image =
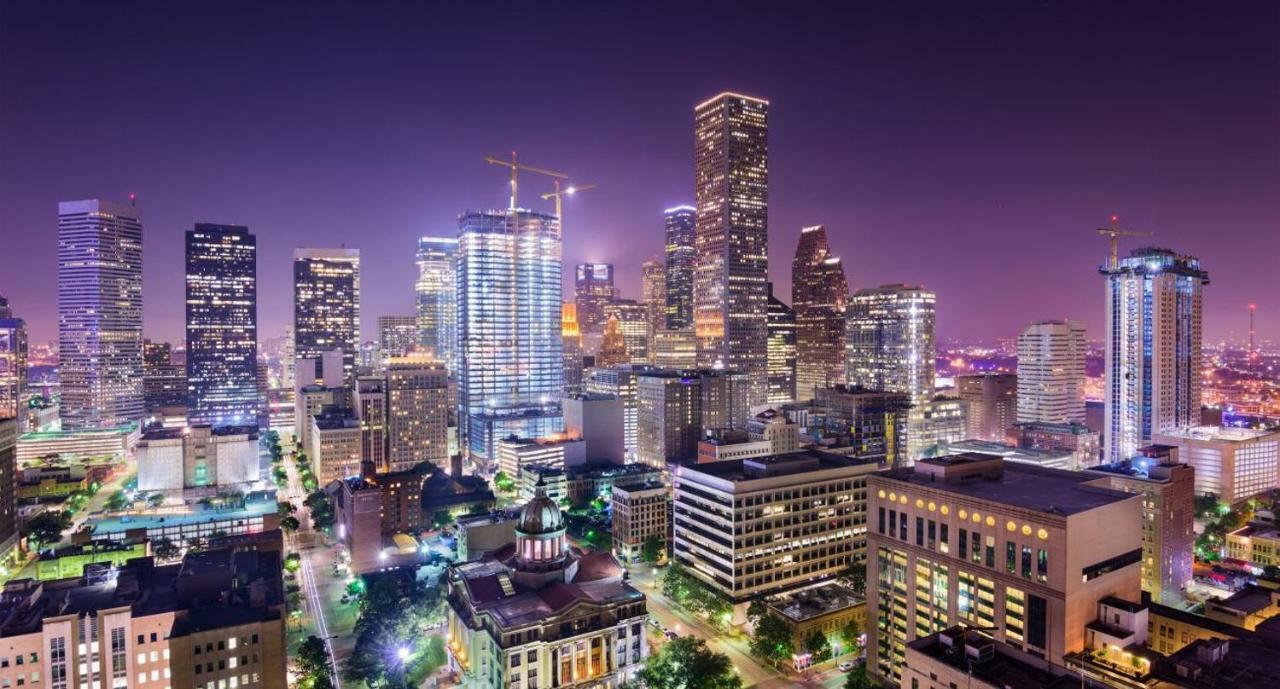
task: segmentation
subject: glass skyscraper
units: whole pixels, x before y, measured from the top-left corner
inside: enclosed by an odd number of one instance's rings
[[[665,231],[666,329],[678,330],[693,326],[693,288],[694,272],[697,256],[696,244],[695,209],[691,206],[677,206],[665,210]]]
[[[786,404],[795,401],[797,396],[797,324],[795,311],[773,294],[772,282],[769,287],[768,322],[768,405]]]
[[[314,359],[322,363],[322,354],[336,350],[342,350],[343,379],[354,384],[360,332],[360,276],[359,251],[354,249],[324,249],[307,248],[294,250],[294,355],[296,359]],[[317,377],[325,375],[325,371],[316,371]]]
[[[142,228],[140,211],[135,207],[92,199],[59,203],[58,275],[60,414],[64,430],[113,426],[142,419],[144,411],[142,349]]]
[[[813,399],[815,389],[843,382],[845,365],[845,337],[844,314],[848,294],[848,285],[840,258],[831,254],[824,225],[802,228],[792,267],[792,307],[795,311],[796,329],[796,384],[798,397],[803,400]]]
[[[598,334],[603,332],[606,319],[605,309],[617,296],[614,280],[614,265],[605,263],[577,264],[575,276],[575,297],[579,325],[584,333]]]
[[[929,401],[933,395],[935,378],[935,295],[921,287],[897,284],[858,290],[850,299],[847,308],[847,354],[846,373],[849,383],[880,391],[905,393],[911,396],[911,404],[918,407]]]
[[[460,215],[457,254],[457,317],[459,400],[459,425],[465,447],[475,467],[490,474],[496,469],[496,441],[511,435],[532,439],[563,430],[563,418],[559,402],[563,387],[561,254],[562,250],[559,220],[554,215],[518,210],[467,212]]]
[[[457,295],[455,284],[457,270],[455,265],[458,242],[456,238],[424,236],[418,240],[416,256],[418,276],[415,286],[416,296],[416,312],[420,346],[444,364],[453,376],[456,370],[456,313]]]
[[[256,377],[257,341],[256,237],[244,226],[211,224],[198,224],[186,233],[186,373],[190,403],[189,422],[216,425],[253,425],[257,423],[259,400]]]

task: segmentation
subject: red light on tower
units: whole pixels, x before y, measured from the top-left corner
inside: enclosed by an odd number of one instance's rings
[[[136,205],[136,194],[134,193],[129,193],[128,196],[130,203],[131,207]]]

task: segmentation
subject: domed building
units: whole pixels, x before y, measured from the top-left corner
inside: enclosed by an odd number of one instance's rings
[[[533,497],[521,510],[515,526],[515,541],[473,562],[455,565],[448,572],[448,644],[450,663],[465,689],[500,687],[609,689],[635,676],[649,652],[643,633],[647,612],[645,597],[624,579],[625,570],[609,552],[584,552],[567,544],[565,517],[540,480]]]

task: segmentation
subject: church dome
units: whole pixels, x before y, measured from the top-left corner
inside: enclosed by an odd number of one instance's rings
[[[559,508],[553,500],[545,495],[545,484],[540,477],[536,490],[535,497],[526,504],[522,509],[517,529],[521,533],[528,535],[549,534],[564,530],[565,526],[563,517]]]

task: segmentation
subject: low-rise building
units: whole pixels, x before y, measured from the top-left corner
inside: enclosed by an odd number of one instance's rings
[[[1258,574],[1267,566],[1280,566],[1280,530],[1269,524],[1254,522],[1227,534],[1225,540],[1225,554],[1227,558],[1246,564]]]
[[[667,485],[657,482],[627,486],[613,485],[612,490],[612,545],[614,554],[622,563],[633,563],[642,560],[645,545],[651,538],[656,540],[665,554],[669,548],[671,493]]]
[[[765,602],[768,609],[786,624],[792,631],[792,645],[797,654],[796,665],[802,668],[810,663],[804,650],[809,639],[815,631],[825,635],[836,654],[853,649],[844,644],[843,633],[846,628],[856,629],[860,636],[866,625],[867,607],[865,599],[840,582],[832,580],[768,598]]]
[[[172,492],[205,487],[250,487],[260,482],[259,435],[256,427],[212,426],[204,423],[180,428],[164,428],[145,432],[137,446],[136,453],[138,465],[138,490]]]
[[[1267,431],[1243,428],[1200,426],[1152,435],[1152,443],[1177,447],[1180,461],[1195,467],[1196,495],[1215,494],[1221,502],[1235,504],[1277,487],[1280,476],[1280,431]]]
[[[521,500],[530,500],[537,491],[537,484],[542,480],[546,494],[559,503],[567,498],[570,505],[581,506],[597,499],[607,502],[611,499],[613,486],[635,486],[660,480],[661,473],[659,469],[643,464],[633,464],[620,466],[608,464],[602,465],[589,464],[584,466],[561,469],[539,465],[529,465],[523,473],[520,485]]]
[[[162,514],[132,514],[91,517],[84,528],[72,535],[72,543],[85,544],[97,541],[126,541],[143,538],[155,541],[164,539],[181,546],[225,536],[254,535],[279,529],[278,503],[274,491],[258,491],[247,494],[242,502],[222,503],[215,501],[207,505],[196,503],[179,512],[167,511]]]
[[[515,538],[515,530],[519,517],[520,510],[516,507],[477,515],[468,515],[457,518],[457,551],[459,562],[473,562],[513,542]]]
[[[140,437],[140,427],[135,421],[117,427],[97,429],[44,431],[24,433],[17,438],[17,460],[20,466],[30,461],[55,455],[64,460],[105,460],[113,462],[122,462],[133,457],[135,447]]]
[[[1092,467],[1098,463],[1101,453],[1101,439],[1100,434],[1081,423],[1026,422],[1014,424],[1008,431],[1005,437],[1006,442],[1021,448],[1042,450],[1071,452],[1075,455],[1077,467],[1085,468]]]
[[[1058,450],[1047,450],[1019,447],[1000,442],[971,439],[956,441],[938,443],[936,450],[940,457],[949,454],[978,453],[999,456],[1007,460],[1031,464],[1045,468],[1076,471],[1082,468],[1078,463],[1078,457],[1073,452]]]
[[[514,480],[519,481],[522,475],[524,467],[533,464],[562,468],[569,466],[578,466],[586,463],[586,442],[581,439],[560,435],[543,438],[533,439],[510,437],[499,441],[497,445],[498,469]]]

